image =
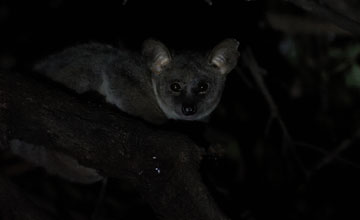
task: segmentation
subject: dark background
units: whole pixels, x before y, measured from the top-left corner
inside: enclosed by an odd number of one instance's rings
[[[124,6],[121,1],[68,1],[64,0],[32,1],[8,0],[0,3],[0,70],[5,71],[16,71],[26,74],[31,72],[32,65],[39,60],[66,47],[94,41],[124,46],[133,50],[140,50],[142,41],[150,37],[159,39],[171,48],[180,49],[189,48],[199,50],[209,49],[225,38],[231,37],[240,40],[240,54],[250,47],[257,61],[267,72],[263,77],[271,95],[278,107],[288,133],[288,136],[275,118],[270,124],[271,110],[251,73],[241,59],[239,65],[242,72],[235,71],[229,75],[222,102],[207,125],[188,127],[188,132],[196,132],[196,139],[204,139],[212,144],[219,143],[224,149],[224,156],[207,156],[202,165],[202,174],[215,199],[227,215],[235,219],[358,219],[360,172],[358,131],[360,103],[359,91],[360,71],[358,67],[360,60],[359,42],[347,34],[332,30],[320,32],[310,26],[317,22],[327,22],[309,15],[289,4],[281,1],[236,1],[214,0],[212,6],[201,0],[172,1],[160,0],[147,1],[131,0]],[[19,159],[6,155],[1,155],[0,168],[24,189],[40,205],[65,219],[89,219],[96,205],[101,184],[86,186],[71,183],[46,174],[42,169],[35,169]],[[118,180],[110,179],[104,200],[100,207],[100,219],[156,219],[155,215],[131,186]],[[288,15],[302,19],[311,18],[307,24],[311,31],[294,31],[295,27]],[[283,16],[282,21],[289,22],[289,28],[279,29],[276,23],[269,21],[269,14]]]
[[[68,1],[58,0],[30,2],[16,1],[5,1],[0,11],[3,42],[1,46],[3,53],[16,56],[16,60],[22,58],[18,62],[29,64],[37,58],[72,45],[93,41],[97,41],[115,44],[120,42],[130,48],[139,49],[143,40],[150,37],[160,39],[170,46],[181,48],[185,47],[193,48],[194,46],[208,48],[213,46],[221,40],[227,37],[234,37],[243,42],[252,41],[257,31],[253,26],[258,26],[259,18],[264,6],[261,2],[231,1],[218,1],[213,8],[202,1],[164,1],[160,0],[154,1],[129,1],[124,7],[121,1],[102,2],[98,1]]]

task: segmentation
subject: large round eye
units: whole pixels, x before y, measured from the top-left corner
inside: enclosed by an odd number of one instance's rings
[[[205,93],[207,90],[209,86],[208,83],[204,82],[200,82],[198,85],[198,89],[199,93]]]
[[[179,83],[172,83],[170,86],[171,90],[175,92],[180,92],[182,88],[181,87]]]

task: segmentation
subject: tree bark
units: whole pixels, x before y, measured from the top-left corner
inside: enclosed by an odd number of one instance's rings
[[[34,77],[17,74],[0,73],[0,147],[5,148],[9,140],[16,139],[32,144],[44,146],[48,149],[64,153],[78,160],[80,164],[98,170],[101,175],[133,181],[145,200],[159,216],[160,219],[208,219],[227,219],[221,212],[213,200],[202,180],[199,171],[199,165],[201,157],[198,147],[187,137],[178,133],[165,131],[142,122],[124,114],[114,107],[107,104],[90,102],[85,95],[78,95],[44,79],[34,79]]]

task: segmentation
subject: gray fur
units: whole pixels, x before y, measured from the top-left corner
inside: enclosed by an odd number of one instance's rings
[[[132,53],[128,51],[122,51],[107,45],[94,43],[79,46],[67,49],[60,53],[52,56],[35,66],[36,71],[74,90],[80,94],[89,91],[96,91],[105,96],[107,102],[114,104],[120,109],[132,115],[137,116],[154,123],[166,120],[165,116],[157,105],[154,95],[152,92],[150,72],[145,71],[145,66],[140,55]]]
[[[220,100],[224,86],[226,75],[235,67],[239,54],[237,50],[238,42],[232,39],[225,40],[219,44],[207,55],[191,52],[187,52],[172,54],[161,42],[151,39],[144,42],[142,54],[122,50],[106,45],[94,43],[70,48],[52,56],[35,66],[35,70],[51,79],[64,85],[80,94],[89,91],[96,91],[104,96],[107,102],[114,104],[123,111],[131,115],[139,117],[149,122],[158,124],[164,122],[168,119],[183,120],[203,120],[215,109]],[[69,180],[88,183],[100,180],[102,177],[98,175],[96,171],[79,165],[77,161],[65,155],[54,152],[47,152],[45,148],[24,143],[15,139],[12,143],[12,149],[14,153],[19,155],[46,168],[49,172],[57,174]],[[185,114],[184,106],[191,106],[192,114]],[[175,82],[182,88],[175,92],[171,87]],[[205,85],[207,89],[200,91],[200,85]]]
[[[96,91],[105,96],[106,101],[115,105],[124,112],[141,118],[152,123],[163,123],[166,119],[187,120],[201,120],[207,117],[215,108],[219,102],[223,90],[226,74],[235,67],[239,54],[237,50],[238,42],[233,39],[224,40],[213,49],[208,56],[193,52],[188,52],[172,55],[166,47],[161,42],[151,39],[144,42],[142,55],[106,45],[94,43],[67,49],[50,57],[36,66],[35,70],[79,93],[83,93],[91,90]],[[184,115],[182,111],[184,103],[195,106],[197,110],[193,115]],[[199,82],[206,82],[209,86],[208,91],[200,95],[195,92]],[[170,90],[170,85],[177,80],[183,86],[182,91],[176,94]]]

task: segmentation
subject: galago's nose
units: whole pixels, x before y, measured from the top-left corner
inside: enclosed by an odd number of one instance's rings
[[[187,116],[194,115],[196,113],[197,109],[195,105],[191,105],[183,104],[182,109],[183,114]]]

